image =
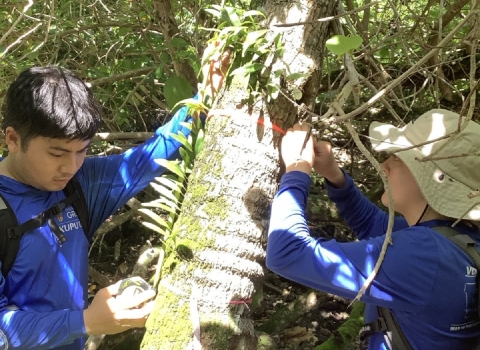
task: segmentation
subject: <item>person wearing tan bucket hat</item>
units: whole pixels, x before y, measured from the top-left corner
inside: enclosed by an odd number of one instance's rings
[[[371,124],[369,132],[373,150],[390,155],[381,165],[388,179],[397,213],[394,222],[392,240],[379,271],[361,299],[366,303],[365,318],[367,325],[362,332],[368,341],[368,350],[393,349],[476,349],[480,334],[475,264],[462,250],[440,232],[445,229],[470,238],[480,246],[480,233],[475,221],[480,221],[480,125],[472,121],[467,122],[456,113],[434,108],[401,128],[376,122]],[[280,275],[313,288],[348,298],[354,299],[373,269],[379,257],[387,229],[388,214],[365,197],[355,185],[351,177],[342,170],[335,160],[331,145],[327,142],[317,142],[311,137],[302,151],[308,127],[297,124],[288,130],[282,141],[282,156],[286,169],[272,205],[266,259],[267,267]],[[358,241],[341,243],[333,239],[315,238],[311,236],[305,213],[311,180],[311,168],[324,177],[329,197],[336,205],[342,217],[357,235]],[[381,310],[387,310],[403,333],[407,346],[397,347],[395,338],[383,324],[384,316]],[[384,192],[381,203],[388,206],[388,196]]]
[[[396,128],[390,125],[373,122],[370,127],[370,135],[372,146],[375,151],[384,151],[395,154],[409,168],[429,206],[437,212],[446,216],[459,219],[480,220],[480,196],[476,193],[480,186],[480,125],[472,121],[466,122],[464,117],[459,121],[459,114],[446,110],[434,109],[424,114],[415,121],[402,128]],[[457,135],[459,128],[463,130]],[[413,145],[424,145],[419,147]]]

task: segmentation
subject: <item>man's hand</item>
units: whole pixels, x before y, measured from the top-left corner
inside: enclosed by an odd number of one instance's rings
[[[84,323],[86,328],[87,334],[91,335],[102,334],[116,334],[132,328],[144,327],[148,316],[153,309],[154,301],[148,301],[155,297],[155,291],[151,290],[132,296],[125,297],[121,296],[115,297],[117,293],[120,284],[118,283],[102,289],[97,293],[88,309],[84,310]]]
[[[343,187],[345,183],[345,176],[335,160],[330,142],[321,141],[317,142],[312,136],[309,136],[309,127],[305,122],[301,125],[297,123],[293,127],[288,130],[282,141],[282,158],[286,167],[286,172],[293,171],[301,171],[310,174],[312,166],[318,174],[324,177],[336,187],[339,188]]]
[[[345,176],[338,165],[334,157],[331,144],[325,141],[320,141],[318,142],[314,140],[313,146],[314,150],[314,159],[313,168],[317,173],[325,178],[336,187],[339,188],[343,187],[345,183]]]
[[[301,125],[297,122],[293,127],[288,129],[282,140],[282,158],[286,167],[286,172],[293,171],[301,171],[309,174],[311,173],[311,169],[314,163],[314,159],[313,139],[311,135],[309,135],[309,127],[305,122]]]

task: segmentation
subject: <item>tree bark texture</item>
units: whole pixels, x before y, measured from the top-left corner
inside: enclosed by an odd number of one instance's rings
[[[174,229],[176,236],[176,252],[165,261],[154,310],[147,323],[147,330],[142,345],[143,350],[164,349],[257,350],[257,339],[250,314],[263,273],[264,248],[269,217],[269,205],[276,192],[279,178],[279,153],[278,146],[281,134],[271,129],[271,120],[284,128],[292,126],[297,117],[299,104],[281,95],[272,104],[260,99],[250,106],[245,104],[247,85],[243,78],[235,78],[221,98],[219,107],[225,112],[210,119],[207,126],[204,149],[196,160],[180,215]],[[310,77],[292,82],[279,82],[287,97],[294,87],[303,90],[302,104],[312,106],[316,96],[317,82],[321,77],[320,67],[328,23],[281,29],[285,50],[283,60],[270,60],[264,64],[273,72],[278,69],[286,69],[285,62],[290,72],[308,72]],[[270,1],[265,7],[273,36],[281,30],[273,24],[312,20],[332,14],[335,1],[295,1],[295,3]]]
[[[190,84],[194,93],[197,93],[197,78],[195,72],[190,64],[187,60],[179,60],[177,54],[176,56],[175,48],[170,45],[171,40],[175,37],[179,35],[180,32],[176,21],[174,12],[172,11],[171,0],[154,0],[153,4],[158,17],[161,31],[169,48],[169,52],[174,66],[175,73],[187,80]]]

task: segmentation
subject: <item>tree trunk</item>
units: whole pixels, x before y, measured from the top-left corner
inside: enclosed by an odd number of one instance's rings
[[[158,17],[161,31],[165,39],[165,42],[169,44],[173,38],[179,36],[180,32],[176,21],[174,12],[172,11],[171,0],[155,0],[153,4]],[[197,78],[193,68],[187,60],[179,60],[176,54],[175,48],[170,45],[169,51],[174,67],[175,73],[185,79],[190,83],[193,92],[197,93]]]
[[[245,80],[236,78],[222,98],[220,106],[229,116],[213,116],[207,126],[204,149],[196,160],[180,216],[173,230],[177,232],[176,252],[165,262],[164,271],[168,271],[160,282],[154,311],[149,318],[141,349],[205,349],[212,350],[239,349],[250,350],[257,349],[257,339],[250,316],[253,301],[260,292],[258,287],[263,275],[264,248],[269,217],[269,205],[277,189],[279,170],[278,140],[281,135],[270,128],[270,120],[284,128],[293,124],[298,114],[298,105],[282,95],[270,105],[261,99],[249,106],[242,104],[248,87]],[[317,91],[324,43],[326,39],[327,23],[282,28],[285,50],[283,60],[267,62],[273,72],[287,64],[290,73],[309,73],[309,78],[296,80],[296,85],[279,83],[288,96],[295,87],[303,90],[302,103],[309,107],[313,106]],[[302,0],[291,4],[287,2],[269,2],[265,7],[273,33],[280,31],[273,24],[315,20],[332,14],[334,1],[308,1]]]

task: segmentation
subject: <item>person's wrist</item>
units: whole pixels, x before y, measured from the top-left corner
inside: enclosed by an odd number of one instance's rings
[[[91,313],[89,309],[88,308],[83,311],[83,316],[84,320],[85,330],[88,335],[92,335],[95,334],[93,328],[92,330],[91,317]]]
[[[346,180],[345,176],[343,172],[340,168],[340,167],[336,166],[331,172],[324,175],[324,178],[331,184],[337,188],[341,188],[345,186]]]
[[[299,160],[299,161],[286,166],[286,172],[295,171],[300,171],[305,173],[309,175],[311,174],[311,170],[312,168],[311,164],[307,161],[303,160]]]

